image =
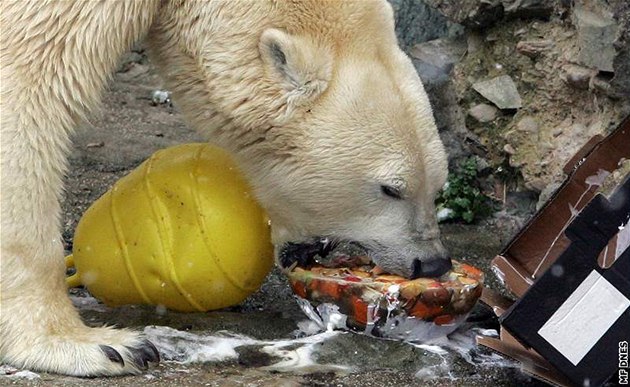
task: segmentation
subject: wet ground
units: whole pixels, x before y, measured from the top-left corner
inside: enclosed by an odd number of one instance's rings
[[[487,350],[475,348],[473,338],[478,332],[492,333],[498,326],[490,311],[478,305],[469,322],[449,338],[428,346],[416,346],[396,341],[388,341],[349,332],[317,332],[298,307],[283,276],[275,268],[260,290],[238,306],[219,312],[183,314],[144,306],[131,306],[112,309],[103,306],[81,289],[70,290],[87,324],[95,325],[108,324],[143,329],[159,348],[165,361],[142,375],[112,378],[85,379],[40,373],[30,373],[2,366],[0,372],[0,385],[75,386],[198,386],[404,386],[417,385],[440,386],[518,386],[542,384],[525,375],[511,362]],[[75,137],[64,205],[64,239],[71,250],[73,230],[81,214],[115,181],[127,173],[156,150],[179,143],[200,140],[182,121],[175,109],[167,103],[153,106],[150,94],[163,86],[148,64],[130,63],[125,72],[118,74],[104,98],[104,107]],[[515,227],[509,221],[474,226],[452,224],[443,226],[444,241],[455,256],[486,271],[490,287],[501,288],[489,269],[489,262],[509,239]]]

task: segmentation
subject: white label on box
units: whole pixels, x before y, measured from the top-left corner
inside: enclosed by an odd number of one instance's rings
[[[582,359],[625,311],[630,305],[630,300],[605,279],[594,269],[588,276],[542,327],[538,330],[538,334],[553,346],[574,365],[578,364]]]

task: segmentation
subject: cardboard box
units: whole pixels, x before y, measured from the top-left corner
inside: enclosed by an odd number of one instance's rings
[[[627,225],[630,217],[630,175],[626,180],[609,201],[601,195],[596,196],[571,223],[565,232],[571,242],[567,248],[553,264],[518,301],[513,304],[500,318],[501,325],[522,342],[532,348],[560,370],[577,385],[599,386],[618,370],[619,345],[630,340],[630,248],[626,248],[609,268],[601,268],[598,262],[599,254],[619,231],[620,225]]]
[[[524,371],[555,385],[600,385],[613,375],[622,379],[625,371],[621,358],[623,343],[630,342],[630,227],[630,175],[627,171],[630,158],[630,117],[606,138],[593,138],[565,167],[569,177],[547,204],[523,229],[493,262],[493,269],[518,300],[513,304],[488,290],[481,299],[494,308],[502,324],[502,331],[499,339],[484,337],[478,339],[478,343],[521,361]],[[602,189],[613,173],[622,174],[621,182],[609,193]]]

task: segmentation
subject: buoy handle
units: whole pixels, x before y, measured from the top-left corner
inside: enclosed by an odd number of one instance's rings
[[[68,287],[68,288],[72,288],[82,286],[82,283],[78,271],[73,274],[74,275],[68,276],[66,278],[66,283]],[[74,261],[72,253],[71,255],[66,256],[65,261],[66,268],[73,268],[74,266]]]

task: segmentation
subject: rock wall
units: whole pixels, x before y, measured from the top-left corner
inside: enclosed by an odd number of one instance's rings
[[[594,135],[608,132],[630,113],[630,2],[624,0],[395,0],[399,35],[424,82],[431,99],[440,131],[453,163],[472,155],[478,158],[487,175],[486,185],[490,191],[508,180],[510,191],[530,191],[544,194],[542,199],[564,179],[562,168],[575,152]],[[413,31],[407,22],[423,24],[423,30],[436,33],[405,35],[405,31]],[[402,16],[400,12],[421,9],[425,18]],[[436,11],[450,22],[435,16]]]

